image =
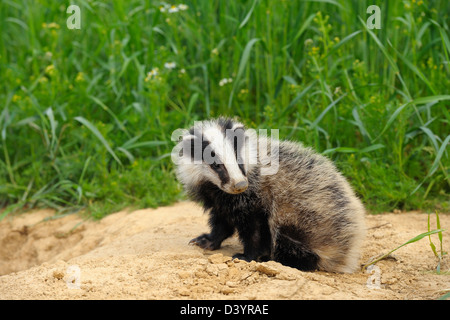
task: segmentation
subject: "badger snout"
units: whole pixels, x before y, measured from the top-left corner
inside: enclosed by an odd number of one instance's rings
[[[243,181],[240,181],[233,186],[233,190],[237,193],[240,193],[245,191],[248,187],[248,182],[245,180],[241,180]]]

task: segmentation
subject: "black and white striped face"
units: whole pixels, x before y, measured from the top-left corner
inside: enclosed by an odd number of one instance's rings
[[[199,122],[183,136],[183,140],[179,143],[181,160],[177,162],[177,175],[183,184],[193,185],[201,183],[205,181],[210,181],[226,192],[232,194],[237,194],[245,191],[248,187],[248,180],[247,175],[250,168],[250,164],[249,160],[257,148],[252,148],[252,139],[245,130],[242,124],[229,119],[220,118],[216,120]]]

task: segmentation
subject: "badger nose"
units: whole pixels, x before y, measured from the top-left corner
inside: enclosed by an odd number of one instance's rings
[[[234,185],[234,189],[238,192],[242,192],[246,190],[248,187],[248,182],[244,180],[239,182]]]

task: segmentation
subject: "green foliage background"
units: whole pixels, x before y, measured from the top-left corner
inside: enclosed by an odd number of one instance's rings
[[[450,2],[445,0],[415,1],[336,1],[277,1],[273,0],[217,1],[195,0],[182,3],[138,0],[98,1],[72,1],[81,8],[81,30],[66,28],[68,3],[57,1],[4,1],[0,3],[0,205],[5,208],[2,216],[19,209],[48,206],[61,210],[87,209],[95,218],[127,206],[143,207],[164,205],[183,198],[183,193],[175,178],[169,154],[173,146],[170,137],[175,129],[190,126],[194,121],[221,115],[237,116],[251,128],[280,128],[280,138],[301,141],[332,158],[354,186],[358,194],[373,213],[402,208],[448,211],[449,187],[450,47],[449,30]],[[366,23],[371,14],[365,11],[373,3],[381,8],[381,29],[368,30]]]

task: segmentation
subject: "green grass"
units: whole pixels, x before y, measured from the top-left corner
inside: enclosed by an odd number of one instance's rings
[[[4,1],[0,2],[0,134],[0,206],[6,208],[2,216],[16,210],[43,206],[71,210],[86,208],[97,218],[126,206],[143,207],[164,205],[183,198],[183,193],[175,178],[169,154],[173,146],[170,137],[175,129],[189,126],[196,120],[222,115],[239,116],[249,127],[280,129],[280,138],[299,140],[332,158],[347,177],[371,212],[415,209],[449,211],[449,198],[450,44],[449,26],[450,2],[443,0],[417,1],[312,1],[251,0],[247,1],[185,1],[189,9],[172,13],[160,11],[160,7],[170,3],[140,0],[122,1],[72,1],[81,7],[81,30],[66,29],[67,5],[58,1]],[[382,29],[369,30],[366,26],[367,7],[373,3],[381,7]],[[165,64],[175,62],[175,69],[165,68]],[[222,78],[233,81],[220,86]]]

